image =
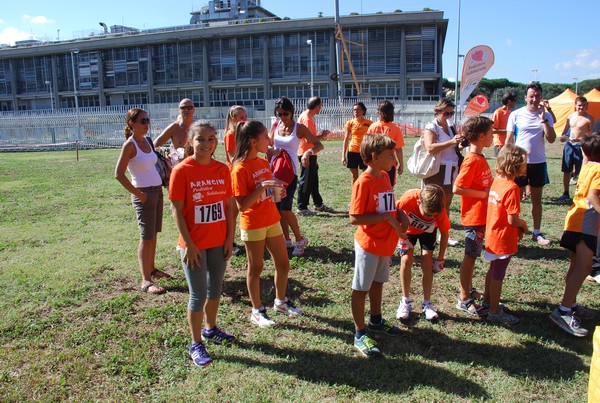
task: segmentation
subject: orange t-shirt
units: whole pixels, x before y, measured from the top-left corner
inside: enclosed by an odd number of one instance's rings
[[[490,188],[492,183],[492,176],[491,171],[486,159],[483,155],[468,151],[462,164],[458,175],[455,181],[455,185],[464,188],[482,191]],[[486,225],[487,209],[488,198],[476,198],[461,196],[461,222],[463,226],[482,226]]]
[[[520,189],[514,181],[504,177],[497,176],[493,182],[489,194],[485,239],[486,251],[498,255],[511,255],[517,253],[517,248],[519,232],[519,227],[512,226],[508,222],[508,214],[520,214]]]
[[[584,165],[580,172],[574,197],[573,198],[573,203],[566,215],[564,231],[570,231],[577,232],[594,236],[598,236],[600,218],[598,213],[587,199],[588,194],[591,189],[600,190],[600,163],[590,161]]]
[[[312,134],[316,136],[316,125],[313,116],[308,115],[308,110],[304,110],[299,116],[298,119],[298,123],[305,125]],[[297,152],[297,156],[302,156],[305,152],[314,146],[305,139],[307,138],[302,138]]]
[[[230,167],[231,167],[231,160],[228,154],[235,151],[236,143],[235,136],[234,132],[230,130],[231,131],[227,131],[224,137],[224,144],[226,152],[226,155],[227,161]]]
[[[258,184],[264,181],[272,179],[272,173],[268,161],[262,158],[258,157],[255,159],[242,161],[237,163],[233,166],[231,174],[232,180],[233,196],[247,196],[253,192]],[[263,228],[274,224],[279,221],[280,216],[276,206],[273,200],[266,190],[257,201],[245,211],[240,213],[240,228],[246,230]]]
[[[507,126],[508,119],[511,111],[502,107],[500,107],[494,111],[492,119],[494,123],[493,124],[493,128],[497,130],[505,130]],[[494,146],[504,146],[506,139],[506,133],[494,133],[494,138],[493,142]]]
[[[409,226],[406,234],[418,235],[426,232],[432,234],[437,227],[442,232],[448,232],[451,225],[445,209],[443,209],[441,213],[433,217],[426,217],[421,214],[417,201],[420,199],[421,189],[412,189],[405,192],[395,206],[404,212],[407,216],[409,220]]]
[[[364,172],[359,177],[354,184],[352,190],[352,194],[349,215],[357,215],[377,213],[382,214],[391,214],[396,218],[396,212],[393,189],[390,182],[389,176],[384,172],[382,172],[382,177],[378,178],[368,173]],[[395,229],[387,222],[381,222],[376,224],[366,225],[359,225],[353,236],[363,250],[378,256],[391,256],[394,252],[399,238]]]
[[[380,120],[380,121],[373,123],[368,129],[367,133],[372,134],[377,134],[377,133],[386,135],[392,139],[396,144],[395,149],[402,148],[405,144],[402,131],[401,131],[400,127],[392,122],[385,122]]]
[[[204,166],[195,161],[193,157],[188,157],[174,167],[170,177],[169,194],[169,199],[184,202],[183,214],[192,239],[197,247],[203,250],[224,245],[227,233],[227,223],[225,211],[228,198],[232,197],[231,182],[229,168],[223,163],[213,160],[208,165]],[[185,248],[187,246],[179,234],[178,246]]]
[[[363,119],[360,123],[356,118],[351,120],[346,123],[346,128],[350,131],[351,135],[348,151],[358,153],[360,152],[360,147],[363,138],[366,133],[373,122],[367,119]]]

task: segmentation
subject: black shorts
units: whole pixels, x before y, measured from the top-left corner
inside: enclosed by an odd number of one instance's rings
[[[546,162],[542,162],[544,163],[527,164],[527,171],[525,176],[519,177],[515,179],[515,183],[520,187],[524,187],[528,185],[532,187],[542,187],[549,183],[547,175],[547,166]]]
[[[360,168],[362,170],[366,170],[366,166],[360,154],[360,153],[348,151],[346,157],[346,167],[350,169],[356,169]]]
[[[294,196],[296,191],[298,180],[297,175],[292,182],[286,187],[286,197],[282,199],[279,203],[276,204],[279,210],[288,211],[292,211]]]
[[[418,240],[420,244],[421,251],[434,251],[436,243],[437,233],[437,228],[431,233],[411,234],[407,234],[407,238],[415,247]],[[401,255],[404,255],[404,252],[400,252]]]
[[[596,254],[597,242],[597,236],[570,231],[564,231],[560,241],[560,246],[576,254],[576,246],[579,242],[583,241],[588,248],[593,251],[594,255]]]

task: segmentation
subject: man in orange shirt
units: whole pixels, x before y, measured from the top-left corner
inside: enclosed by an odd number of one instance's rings
[[[312,149],[313,145],[302,139],[297,153],[301,168],[298,185],[298,206],[297,213],[301,215],[314,215],[314,213],[308,209],[309,199],[312,195],[314,206],[314,210],[322,212],[335,212],[332,208],[324,204],[319,191],[319,185],[317,153],[313,153],[310,157],[306,168],[302,163],[301,158],[307,150]],[[302,112],[298,118],[298,123],[305,125],[309,130],[317,139],[322,140],[330,133],[328,130],[323,130],[317,133],[314,116],[320,113],[322,106],[322,100],[318,97],[311,97],[307,104],[307,109]]]
[[[497,157],[500,150],[504,145],[506,140],[506,128],[509,115],[516,104],[516,95],[506,92],[501,99],[503,106],[494,111],[492,119],[494,131],[493,133],[494,155]]]

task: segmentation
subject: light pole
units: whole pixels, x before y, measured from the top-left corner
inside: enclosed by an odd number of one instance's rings
[[[531,70],[533,76],[533,80],[531,81],[538,82],[539,82],[539,70],[537,69],[531,69]]]
[[[52,82],[50,81],[45,81],[45,84],[49,86],[50,95],[51,99],[51,108],[54,112],[54,98],[53,93]]]
[[[71,57],[72,67],[73,79],[73,83],[75,102],[76,113],[77,127],[77,141],[80,142],[80,115],[78,99],[77,85],[76,78],[74,56],[79,53],[79,49],[71,49]]]
[[[311,97],[314,97],[314,79],[313,58],[313,41],[309,38],[306,43],[311,46],[310,47],[310,69],[311,79],[310,83],[311,93]]]
[[[574,77],[573,79],[575,82],[575,93],[578,94],[578,77]]]

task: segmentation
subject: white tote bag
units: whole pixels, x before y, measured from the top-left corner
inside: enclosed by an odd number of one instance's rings
[[[438,173],[440,169],[440,159],[438,154],[431,154],[426,150],[424,145],[423,136],[415,143],[413,153],[408,160],[407,167],[410,172],[420,179],[428,178]]]

